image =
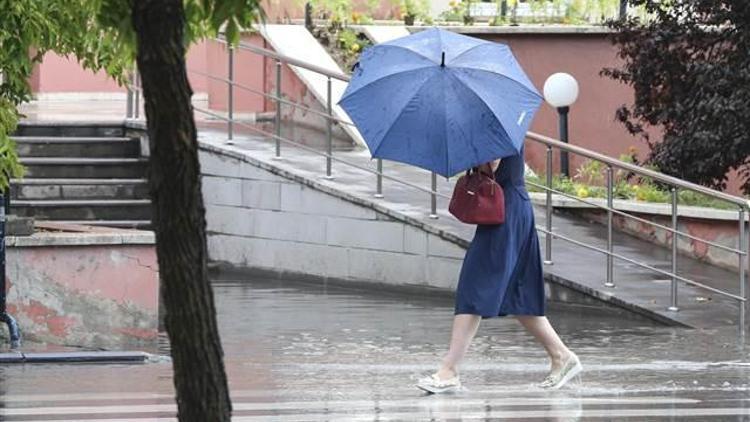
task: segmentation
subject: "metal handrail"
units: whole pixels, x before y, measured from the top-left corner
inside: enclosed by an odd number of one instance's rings
[[[622,211],[615,208],[611,208],[607,206],[595,203],[565,192],[547,187],[543,185],[526,180],[526,184],[546,191],[549,189],[552,193],[569,198],[598,209],[613,212],[613,213],[660,229],[701,243],[721,249],[728,252],[744,255],[747,255],[747,252],[707,240],[672,228]]]
[[[558,149],[586,157],[625,170],[653,179],[657,181],[677,187],[687,189],[735,204],[741,207],[750,207],[750,201],[746,199],[731,195],[673,177],[629,163],[592,151],[567,143],[562,142],[553,138],[529,131],[526,136],[527,138]]]
[[[342,163],[354,168],[373,174],[379,175],[386,179],[394,181],[415,189],[447,199],[451,197],[435,190],[425,188],[394,176],[388,176],[380,171],[367,168],[360,165],[344,159],[338,158],[329,153],[320,151],[314,148],[292,140],[278,136],[272,133],[260,129],[241,121],[235,120],[235,124],[242,126],[264,136],[286,143],[293,145],[308,152]],[[194,110],[199,112],[229,122],[229,118],[207,110],[197,107],[193,107]]]
[[[347,75],[329,70],[303,61],[277,52],[248,44],[243,42],[239,42],[236,47],[237,48],[248,51],[298,67],[306,69],[340,81],[349,82],[351,78]],[[216,41],[227,44],[226,38],[220,37],[216,38]]]
[[[654,171],[536,133],[528,132],[526,138],[545,145],[547,149],[547,186],[529,182],[533,186],[541,187],[546,193],[546,227],[537,227],[538,231],[546,234],[545,264],[552,264],[552,239],[556,238],[607,255],[606,287],[614,287],[613,274],[613,260],[616,258],[657,273],[671,277],[671,305],[668,310],[677,312],[677,280],[738,301],[739,305],[739,330],[744,335],[746,308],[748,297],[745,276],[750,256],[750,244],[745,227],[745,215],[750,213],[750,201]],[[376,198],[382,198],[382,179],[388,179],[429,194],[431,198],[430,218],[437,218],[437,197],[451,198],[437,191],[437,174],[432,173],[431,190],[397,177],[385,175],[383,171],[382,160],[377,160],[377,171],[334,156],[332,149],[332,123],[352,124],[333,115],[331,99],[331,79],[348,82],[350,77],[267,49],[241,42],[228,50],[229,69],[227,79],[197,71],[193,72],[226,83],[229,91],[228,113],[227,117],[194,106],[196,111],[227,121],[229,137],[226,143],[232,143],[232,128],[235,123],[276,142],[276,159],[281,157],[280,144],[285,143],[326,158],[326,175],[331,178],[331,165],[333,161],[341,163],[377,176]],[[691,235],[678,229],[678,200],[677,189],[691,190],[738,206],[740,236],[738,249],[733,248]],[[739,259],[739,269],[740,291],[738,295],[687,278],[677,273],[677,237],[685,237],[736,254]],[[672,186],[672,228],[615,209],[613,203],[614,193],[613,168],[621,169]],[[552,189],[552,154],[553,148],[568,152],[607,164],[607,207]],[[614,252],[613,235],[613,215],[619,215],[652,225],[671,234],[672,258],[672,271],[663,270]],[[552,231],[552,192],[607,211],[607,249],[599,248]],[[281,93],[281,71],[282,63],[313,71],[328,78],[328,93],[326,111],[321,112],[284,99]],[[281,108],[283,104],[303,109],[327,119],[327,151],[323,152],[287,138],[281,137]],[[235,47],[276,60],[276,96],[236,83],[233,74],[233,52]],[[233,118],[233,90],[234,86],[276,101],[276,134],[268,132]],[[140,86],[128,85],[128,117],[132,117],[134,109],[137,118]],[[226,39],[220,38],[215,41],[227,44]],[[132,106],[131,95],[135,95],[135,107]]]
[[[617,253],[611,253],[604,249],[594,246],[585,243],[557,233],[548,231],[540,226],[536,226],[537,230],[548,236],[560,239],[584,248],[617,258],[643,268],[665,276],[674,277],[688,284],[743,302],[749,301],[748,299],[704,284],[668,271],[662,270],[651,265],[639,262],[633,259]]]
[[[280,98],[272,94],[269,94],[240,83],[231,81],[227,78],[224,78],[211,75],[207,73],[192,69],[188,69],[188,73],[193,73],[217,81],[227,83],[231,82],[234,86],[243,90],[272,100],[277,101],[290,106],[321,117],[330,119],[337,123],[356,127],[356,125],[352,122],[344,120],[335,116],[329,116],[328,114],[283,98]]]

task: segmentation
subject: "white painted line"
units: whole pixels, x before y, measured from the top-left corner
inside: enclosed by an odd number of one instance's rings
[[[353,410],[373,411],[388,407],[411,408],[429,408],[433,406],[475,406],[480,408],[495,406],[577,406],[584,404],[610,405],[615,404],[697,404],[700,400],[662,397],[624,398],[563,398],[547,397],[529,398],[525,397],[492,399],[476,399],[453,396],[435,397],[429,396],[423,399],[415,398],[396,400],[331,400],[299,401],[293,402],[233,403],[234,411],[285,410],[318,410],[322,408],[339,408]],[[62,406],[14,408],[0,408],[0,416],[23,416],[93,414],[130,414],[168,412],[177,412],[176,404],[164,404],[118,405],[92,406]]]
[[[745,416],[750,415],[750,409],[744,408],[667,408],[663,409],[622,409],[588,410],[584,411],[580,409],[517,411],[495,411],[491,410],[483,411],[429,411],[422,413],[405,412],[393,413],[382,412],[375,415],[360,415],[339,413],[295,415],[274,415],[271,419],[275,422],[303,421],[307,422],[324,421],[338,421],[345,422],[372,421],[374,416],[379,421],[428,420],[444,420],[448,419],[469,420],[507,419],[512,420],[536,418],[582,418],[653,417],[689,417],[704,416],[708,417],[727,416]],[[246,422],[267,421],[270,416],[238,416],[232,418],[232,422]]]
[[[750,415],[750,409],[744,408],[681,408],[677,409],[624,409],[590,410],[584,411],[580,409],[529,411],[494,411],[468,412],[461,411],[431,412],[425,414],[398,412],[400,413],[377,413],[377,420],[381,421],[400,420],[415,420],[429,418],[435,420],[450,419],[471,420],[486,420],[490,418],[515,420],[519,419],[546,418],[579,418],[656,417],[691,417],[746,416]],[[272,415],[273,422],[295,422],[338,421],[345,422],[372,421],[374,415],[359,415],[335,413],[325,414],[287,415]],[[246,422],[269,421],[269,414],[260,416],[236,416],[232,418],[232,422]],[[133,422],[134,419],[127,419],[115,418],[113,419],[92,419],[70,420],[67,422]],[[134,421],[141,422],[175,422],[177,418],[143,418]],[[54,420],[35,420],[30,422],[51,422]]]
[[[45,394],[32,394],[4,395],[0,396],[0,403],[31,402],[46,402],[69,401],[93,401],[116,400],[129,400],[174,399],[174,394],[147,393],[145,392],[121,392],[99,393],[92,392],[92,393]]]

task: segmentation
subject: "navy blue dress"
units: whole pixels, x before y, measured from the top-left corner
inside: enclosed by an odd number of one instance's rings
[[[505,206],[505,223],[498,225],[478,225],[473,239],[467,251],[460,274],[455,300],[455,314],[474,314],[486,318],[509,315],[544,315],[545,305],[545,296],[542,264],[537,233],[535,228],[534,215],[524,181],[523,149],[520,155],[504,158],[495,173],[495,180],[504,188]]]

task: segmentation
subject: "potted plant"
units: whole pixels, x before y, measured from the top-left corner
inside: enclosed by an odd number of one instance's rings
[[[463,23],[468,26],[473,25],[474,21],[475,20],[473,16],[471,16],[471,0],[466,0],[466,3],[463,18]]]
[[[401,7],[402,15],[405,25],[409,26],[413,26],[417,18],[425,17],[429,8],[429,3],[425,0],[402,0]]]

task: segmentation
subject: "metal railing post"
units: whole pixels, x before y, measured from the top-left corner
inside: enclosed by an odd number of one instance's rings
[[[282,75],[282,63],[280,60],[276,60],[276,109],[275,132],[276,136],[275,143],[275,158],[277,159],[281,158],[281,143],[280,139],[281,135],[282,113],[282,103],[281,99],[282,93],[281,87]]]
[[[228,133],[227,144],[233,144],[233,132],[234,92],[234,48],[230,45],[228,45],[228,94],[228,112],[227,129]]]
[[[126,119],[132,119],[133,115],[134,94],[132,84],[133,86],[133,74],[131,71],[128,76],[127,92],[126,97]]]
[[[607,191],[607,259],[606,280],[604,286],[612,288],[616,286],[613,280],[613,270],[614,258],[613,254],[614,250],[613,241],[613,221],[614,193],[613,170],[611,165],[606,167]]]
[[[139,119],[140,109],[140,76],[138,72],[135,72],[134,78],[136,87],[134,95],[134,110],[133,115],[135,119]]]
[[[376,192],[374,196],[376,198],[384,198],[383,191],[383,164],[382,159],[378,158],[377,161],[377,171]]]
[[[431,199],[431,212],[428,218],[436,219],[438,218],[437,211],[437,175],[434,171],[431,174],[431,191],[430,195]]]
[[[332,156],[333,152],[332,143],[332,126],[333,122],[332,120],[333,116],[332,97],[332,80],[330,76],[327,79],[327,110],[328,116],[326,117],[327,125],[327,146],[326,169],[326,177],[330,180],[332,177]]]
[[[747,303],[748,295],[747,297],[746,272],[746,263],[750,264],[748,260],[750,256],[750,247],[748,247],[748,237],[745,225],[745,208],[740,208],[739,213],[739,249],[748,253],[748,256],[739,255],[739,270],[740,296],[746,299],[745,301],[740,303],[739,316],[740,333],[744,338],[745,330]]]
[[[671,200],[672,204],[671,208],[672,218],[672,250],[671,265],[672,269],[671,290],[670,294],[671,300],[668,310],[674,312],[679,311],[678,302],[678,288],[676,274],[677,276],[678,244],[679,238],[677,230],[678,230],[678,191],[676,187],[671,187]]]
[[[552,190],[552,168],[553,152],[552,147],[548,146],[546,156],[546,183],[547,187],[546,194],[546,228],[547,232],[545,235],[545,257],[544,264],[549,265],[553,265],[552,256]]]

